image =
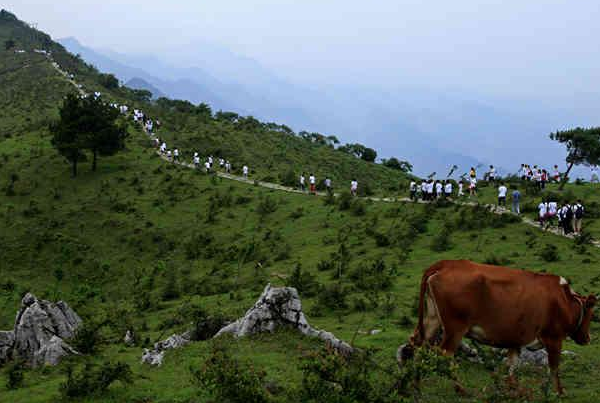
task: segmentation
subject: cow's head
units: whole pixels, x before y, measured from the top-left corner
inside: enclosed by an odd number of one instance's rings
[[[574,331],[570,336],[577,344],[584,345],[589,344],[590,340],[590,332],[589,334],[590,323],[593,316],[593,308],[597,301],[597,297],[593,294],[586,297],[574,295],[577,301],[579,306],[577,314],[578,315],[578,319],[576,327]]]

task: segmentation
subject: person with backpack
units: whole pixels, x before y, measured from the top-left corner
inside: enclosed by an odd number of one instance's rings
[[[327,176],[324,182],[326,190],[328,195],[333,195],[332,182],[332,180]]]
[[[577,203],[572,206],[573,214],[572,227],[573,225],[573,231],[575,235],[581,235],[582,227],[582,222],[584,215],[584,208],[582,204],[581,200],[577,200]]]
[[[554,224],[558,211],[558,203],[552,200],[548,202],[548,209],[546,217],[546,228]]]
[[[444,190],[445,194],[445,198],[447,199],[451,198],[452,194],[453,188],[452,182],[449,180],[447,180],[445,184]]]
[[[571,206],[566,203],[559,211],[559,220],[560,226],[563,231],[563,235],[567,235],[572,232],[573,228],[572,226],[573,212]]]

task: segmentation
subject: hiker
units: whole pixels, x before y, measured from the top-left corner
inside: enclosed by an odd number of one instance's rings
[[[464,192],[463,187],[464,189],[464,184],[462,180],[461,180],[458,185],[458,197],[462,197],[464,196]]]
[[[213,163],[213,157],[211,156],[208,157],[208,162],[210,166],[211,170],[212,169]]]
[[[488,175],[488,181],[491,182],[495,182],[496,176],[496,171],[493,165],[490,165]]]
[[[351,182],[351,184],[350,191],[352,196],[357,196],[358,185],[358,181],[355,179],[354,178]]]
[[[205,171],[207,174],[211,173],[211,166],[208,160],[204,163]]]
[[[326,177],[325,182],[324,180],[326,190],[328,195],[332,195],[333,193],[332,186],[332,182],[330,178],[328,177]]]
[[[501,206],[506,207],[506,197],[508,189],[507,188],[503,182],[502,182],[498,188],[498,206]]]
[[[243,174],[244,178],[248,179],[249,169],[247,165],[244,165],[242,169]]]
[[[540,187],[541,185],[541,190],[544,190],[548,181],[548,172],[545,170],[547,169],[542,169],[541,174],[541,182]]]
[[[417,185],[415,181],[413,179],[410,183],[409,188],[410,196],[409,196],[411,201],[415,201],[416,200],[417,190]]]
[[[536,185],[540,190],[542,189],[541,186],[542,174],[540,169],[534,169],[533,178],[536,183]]]
[[[178,148],[175,148],[173,152],[173,156],[174,162],[178,162],[179,160],[179,152]]]
[[[166,156],[168,161],[172,161],[172,154],[171,150],[167,150]]]
[[[590,183],[599,183],[598,170],[598,166],[596,165],[592,165],[591,168],[591,176]]]
[[[439,199],[441,199],[443,194],[443,186],[441,182],[437,181],[435,183],[436,198]]]
[[[432,179],[430,179],[427,184],[427,200],[432,201],[434,200],[434,183]]]
[[[223,169],[225,165],[225,160],[223,158],[219,158],[219,165],[221,169]]]
[[[470,168],[469,177],[472,179],[476,179],[476,171],[474,167],[472,167]]]
[[[584,208],[582,204],[581,200],[577,200],[577,203],[572,206],[573,214],[573,218],[572,223],[573,227],[573,231],[575,235],[581,235],[582,226],[582,222],[584,215]]]
[[[231,163],[227,160],[226,159],[225,165],[225,169],[226,173],[230,173],[231,171]]]
[[[312,172],[309,177],[310,192],[311,194],[316,195],[316,178]]]
[[[477,182],[476,178],[472,177],[470,179],[469,189],[470,195],[469,193],[469,198],[472,196],[476,196],[477,193],[476,188]]]
[[[423,201],[427,200],[427,182],[424,180],[423,179],[420,186],[421,192],[421,198]]]
[[[303,193],[304,192],[306,187],[305,186],[305,177],[303,172],[300,176],[299,180],[300,184],[300,189]]]
[[[160,151],[162,154],[166,153],[167,147],[166,142],[163,142],[160,147]]]
[[[554,182],[559,183],[560,181],[560,174],[559,170],[558,165],[554,165],[553,170],[553,178]]]
[[[451,181],[449,179],[446,183],[444,188],[445,198],[449,199],[452,195],[453,186]]]
[[[548,202],[548,208],[546,218],[546,228],[547,228],[552,225],[554,225],[554,222],[557,216],[558,210],[558,203],[552,200]]]
[[[195,152],[193,158],[193,162],[195,169],[198,169],[199,167],[200,162],[200,158],[197,152]]]
[[[539,221],[541,228],[544,228],[544,224],[547,217],[548,205],[543,199],[538,206],[538,215]]]
[[[526,164],[521,164],[521,167],[518,174],[521,179],[521,180],[525,181],[527,178],[527,171]]]
[[[519,190],[518,190],[516,186],[513,186],[512,199],[512,212],[518,215],[520,215],[520,206],[521,194]]]
[[[559,220],[559,224],[563,231],[563,235],[567,235],[573,231],[572,221],[573,219],[573,212],[571,206],[566,204],[559,210],[558,214]]]

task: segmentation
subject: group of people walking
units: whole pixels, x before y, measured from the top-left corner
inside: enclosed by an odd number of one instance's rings
[[[580,199],[578,201],[572,204],[566,203],[560,207],[555,200],[542,200],[538,206],[540,227],[547,228],[555,223],[556,219],[558,228],[562,230],[563,234],[566,235],[573,233],[575,235],[581,235],[583,219],[585,214],[585,209]]]

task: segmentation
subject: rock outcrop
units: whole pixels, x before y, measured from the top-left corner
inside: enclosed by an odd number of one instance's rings
[[[142,363],[157,366],[161,366],[164,356],[166,350],[179,348],[187,344],[191,341],[191,336],[190,332],[186,332],[180,335],[174,334],[164,340],[158,342],[154,344],[154,348],[152,350],[148,349],[144,349],[144,352],[142,356]]]
[[[353,347],[347,343],[338,339],[331,333],[313,328],[309,325],[303,312],[300,298],[296,289],[289,287],[272,287],[269,283],[252,308],[247,311],[245,315],[234,322],[222,328],[214,337],[229,333],[237,337],[266,332],[272,332],[281,327],[291,327],[308,336],[317,337],[341,353],[349,355],[353,352]]]
[[[60,301],[55,304],[45,300],[37,299],[33,294],[29,293],[23,297],[20,308],[17,314],[13,331],[0,332],[0,362],[19,357],[23,359],[32,366],[47,365],[56,365],[64,355],[76,354],[75,350],[64,341],[73,337],[77,328],[82,323],[80,318],[65,302]]]

